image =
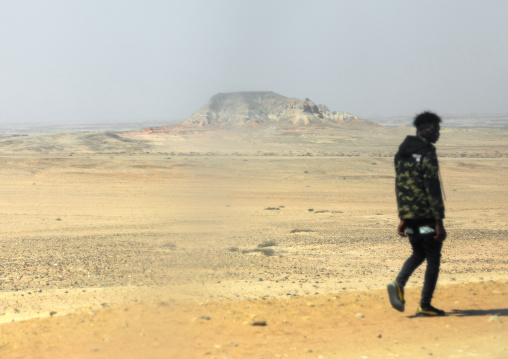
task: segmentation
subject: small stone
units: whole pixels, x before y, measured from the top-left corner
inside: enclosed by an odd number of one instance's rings
[[[264,320],[255,320],[249,323],[252,326],[267,326],[267,322]]]
[[[210,317],[206,315],[202,315],[201,317],[200,315],[200,319],[205,320],[211,320],[211,317]]]
[[[495,322],[502,323],[502,322],[499,316],[498,315],[494,315],[489,317],[489,322]]]
[[[365,317],[366,316],[362,313],[357,313],[356,316],[357,318],[361,319]]]
[[[50,314],[50,316],[53,316],[58,313],[56,311],[52,311],[48,314]]]

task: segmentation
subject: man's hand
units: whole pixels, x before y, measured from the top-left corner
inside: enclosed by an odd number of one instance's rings
[[[434,237],[435,240],[442,242],[446,239],[447,235],[447,234],[442,221],[437,221],[435,228],[436,235]]]
[[[405,233],[406,227],[405,223],[403,219],[401,219],[399,224],[397,228],[397,232],[400,236],[405,237],[407,237],[407,234]]]

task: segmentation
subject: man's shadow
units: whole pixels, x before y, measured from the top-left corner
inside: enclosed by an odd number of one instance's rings
[[[446,315],[461,317],[478,316],[491,316],[495,315],[500,316],[508,316],[508,309],[500,309],[478,310],[466,310],[454,309]]]
[[[486,316],[492,316],[496,315],[500,317],[503,316],[508,316],[508,309],[499,309],[477,310],[468,310],[454,309],[450,311],[446,312],[446,316],[463,317]],[[407,318],[422,318],[421,316],[412,315]],[[433,317],[428,317],[431,318]]]

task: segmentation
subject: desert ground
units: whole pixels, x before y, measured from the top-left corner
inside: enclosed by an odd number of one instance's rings
[[[393,279],[411,250],[407,240],[396,235],[397,216],[394,189],[393,154],[411,128],[353,125],[332,129],[321,128],[232,130],[219,129],[155,128],[121,133],[101,132],[66,133],[40,136],[7,136],[0,138],[0,249],[0,358],[466,358],[508,358],[508,194],[508,131],[504,129],[445,128],[437,145],[445,194],[448,237],[444,245],[441,272],[433,304],[447,311],[448,316],[437,318],[415,318],[425,265],[416,271],[407,286],[405,314],[391,309],[385,290],[386,284]]]

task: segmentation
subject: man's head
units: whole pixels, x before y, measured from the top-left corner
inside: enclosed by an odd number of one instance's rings
[[[440,134],[440,126],[441,118],[437,115],[431,112],[426,111],[417,115],[414,119],[413,124],[416,128],[418,137],[419,135],[432,143],[436,143],[438,141]]]

